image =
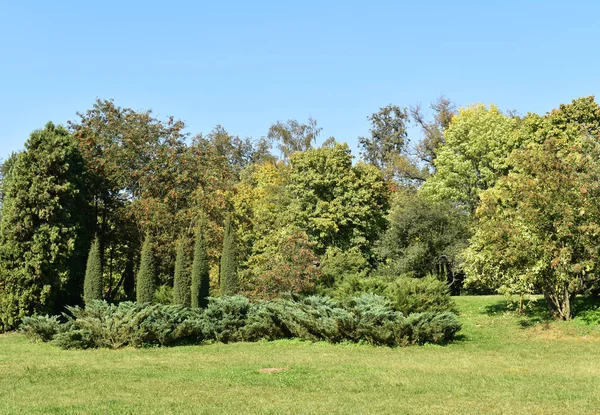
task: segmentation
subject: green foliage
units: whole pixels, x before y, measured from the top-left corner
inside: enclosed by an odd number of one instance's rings
[[[195,238],[194,253],[192,271],[191,294],[191,306],[195,308],[199,307],[204,308],[207,306],[210,292],[209,267],[205,241],[202,226],[199,226]]]
[[[541,291],[555,314],[562,319],[571,319],[571,304],[575,294],[581,293],[597,280],[598,253],[600,249],[600,146],[596,139],[581,135],[576,127],[569,132],[514,153],[511,159],[514,167],[510,174],[498,182],[496,186],[482,195],[482,203],[478,213],[479,222],[466,257],[470,284],[481,284],[505,289],[509,292],[522,294],[537,290]]]
[[[154,305],[126,302],[115,305],[100,301],[93,301],[84,308],[69,307],[68,323],[60,325],[56,319],[46,318],[29,319],[23,329],[30,338],[50,341],[63,348],[79,348],[98,347],[117,348],[126,346],[171,345],[202,342],[208,340],[224,342],[253,341],[263,339],[298,338],[307,340],[336,342],[349,341],[391,346],[412,344],[443,343],[451,340],[461,326],[452,313],[428,313],[416,314],[406,317],[392,309],[390,301],[374,294],[364,294],[343,304],[324,297],[310,297],[252,303],[246,297],[238,296],[211,298],[206,309],[194,309],[172,305]]]
[[[303,152],[311,149],[313,144],[321,131],[321,128],[317,128],[317,121],[309,117],[307,124],[301,124],[295,120],[289,120],[285,123],[277,122],[270,127],[267,137],[271,142],[276,142],[284,160],[288,160],[291,154],[298,152]]]
[[[112,305],[102,301],[94,301],[84,308],[76,307],[68,307],[70,325],[68,331],[76,332],[75,339],[85,336],[92,341],[89,347],[97,347],[118,348],[126,346],[161,345],[166,346],[188,341],[190,338],[197,339],[199,335],[188,322],[197,316],[191,309],[175,305],[152,305],[129,302],[124,302],[117,305]],[[66,331],[58,340],[62,348],[75,348],[67,342]]]
[[[408,155],[408,147],[409,141],[406,126],[409,121],[408,110],[390,104],[368,117],[372,125],[370,131],[370,137],[358,137],[359,144],[362,148],[362,154],[365,161],[375,166],[382,171],[388,179],[396,178],[400,180],[423,180],[423,175],[412,159]]]
[[[454,305],[447,284],[432,275],[421,278],[413,278],[405,276],[394,276],[372,275],[368,277],[350,276],[343,279],[333,294],[337,298],[346,301],[351,298],[367,293],[385,297],[389,302],[394,310],[406,315],[424,312],[442,312],[454,310]]]
[[[208,304],[203,314],[202,323],[202,330],[203,334],[206,339],[211,339],[225,343],[239,341],[243,341],[245,338],[243,330],[247,322],[248,316],[253,306],[247,298],[240,295],[209,298]]]
[[[415,123],[421,128],[423,135],[422,139],[416,146],[417,157],[419,161],[426,164],[428,173],[435,172],[435,160],[440,149],[445,143],[445,134],[456,112],[456,106],[448,98],[441,96],[436,102],[431,104],[430,107],[434,114],[433,121],[426,120],[419,104],[410,108],[410,114]]]
[[[301,231],[287,235],[286,228],[282,232],[278,232],[279,242],[266,248],[262,254],[251,257],[248,262],[250,271],[245,282],[248,290],[254,297],[267,298],[276,298],[285,293],[306,294],[313,294],[321,273],[317,267],[318,259],[313,250],[314,244],[309,241],[307,235]]]
[[[452,204],[441,201],[431,201],[420,194],[410,189],[404,189],[397,192],[393,200],[391,209],[388,216],[389,226],[380,243],[379,251],[386,264],[397,275],[408,275],[421,278],[430,273],[435,274],[442,279],[446,279],[450,285],[459,286],[462,275],[459,268],[460,254],[467,244],[470,235],[468,214],[457,209]]]
[[[225,222],[225,226],[223,242],[223,247],[221,259],[220,278],[220,286],[221,294],[226,295],[234,295],[239,291],[237,263],[237,244],[236,237],[232,225],[232,221],[230,217],[228,217]]]
[[[153,303],[167,305],[174,304],[174,295],[173,291],[174,291],[172,287],[167,285],[160,285],[155,289],[153,297]]]
[[[88,206],[89,200],[85,180],[85,167],[81,156],[72,138],[64,128],[48,123],[44,129],[34,131],[25,145],[25,150],[14,157],[5,169],[2,184],[2,208],[0,223],[0,330],[7,330],[15,327],[23,317],[36,313],[55,313],[66,304],[78,303],[81,299],[87,253],[89,245]]]
[[[40,315],[23,317],[23,321],[20,327],[20,331],[32,342],[37,341],[47,342],[52,340],[56,334],[58,334],[61,330],[61,324],[57,316]]]
[[[441,281],[432,274],[423,278],[415,278],[401,277],[397,278],[385,288],[384,295],[391,300],[394,309],[401,312],[405,315],[409,315],[413,313],[432,312],[440,312],[451,311],[455,308],[445,281]]]
[[[148,303],[152,302],[154,294],[156,277],[155,274],[155,262],[153,250],[153,243],[151,235],[147,235],[142,247],[140,267],[138,271],[136,285],[136,299],[138,303]]]
[[[292,224],[301,229],[305,229],[311,241],[316,242],[316,253],[321,255],[330,247],[337,247],[345,251],[355,246],[370,259],[372,245],[386,225],[385,214],[389,206],[390,191],[380,171],[370,165],[360,162],[353,166],[349,147],[345,144],[335,143],[333,147],[321,148],[293,154],[290,159],[291,166],[288,186],[291,202],[284,214],[285,223]]]
[[[319,269],[322,274],[318,288],[318,292],[321,294],[332,292],[345,282],[349,280],[360,280],[365,278],[371,267],[367,260],[357,248],[352,248],[346,251],[330,246],[322,257],[319,265]]]
[[[103,297],[103,276],[100,258],[100,252],[98,239],[96,238],[93,242],[89,252],[86,268],[84,284],[84,303],[87,304],[95,300],[101,300]]]
[[[470,107],[460,109],[457,115],[453,117],[447,130],[444,135],[445,144],[439,149],[435,162],[435,172],[422,187],[423,192],[428,196],[437,200],[447,200],[455,202],[467,211],[474,212],[479,203],[479,196],[482,191],[493,186],[498,178],[508,173],[508,157],[513,149],[520,147],[523,143],[524,137],[517,133],[517,120],[503,115],[494,104],[489,107],[480,104]]]
[[[174,304],[177,304],[189,307],[191,304],[191,294],[192,278],[190,266],[185,247],[185,238],[180,238],[177,247],[173,291],[173,298]]]

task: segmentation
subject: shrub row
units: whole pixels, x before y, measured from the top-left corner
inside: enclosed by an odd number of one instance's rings
[[[450,341],[461,327],[455,315],[449,312],[434,312],[416,313],[406,316],[394,310],[389,300],[374,294],[364,294],[339,303],[329,298],[315,296],[253,303],[241,296],[211,298],[206,309],[192,309],[181,306],[160,304],[148,305],[125,302],[115,305],[100,301],[94,301],[85,308],[69,307],[63,323],[57,317],[39,316],[25,318],[21,328],[29,339],[50,342],[65,349],[102,347],[115,348],[126,346],[139,347],[153,345],[197,344],[206,341],[232,342],[298,338],[313,341],[326,341],[334,343],[345,341],[369,343],[375,345],[402,346],[411,344],[444,343]]]

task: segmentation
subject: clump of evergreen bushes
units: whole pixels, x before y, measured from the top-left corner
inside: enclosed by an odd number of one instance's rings
[[[69,307],[61,322],[57,317],[37,316],[25,318],[21,329],[30,340],[49,342],[66,349],[77,348],[117,348],[127,346],[139,347],[157,345],[166,346],[184,344],[197,344],[208,341],[231,342],[297,338],[312,341],[325,341],[336,343],[345,341],[366,343],[375,345],[402,346],[413,344],[435,343],[439,344],[451,341],[462,326],[452,312],[432,312],[414,313],[406,316],[394,309],[392,303],[384,297],[373,294],[363,294],[343,301],[337,301],[330,298],[313,296],[302,298],[294,297],[282,300],[253,302],[242,296],[210,298],[206,309],[195,309],[179,305],[149,304],[126,302],[116,305],[101,301],[93,301],[85,307]]]
[[[406,315],[414,313],[454,311],[454,303],[451,297],[449,289],[445,281],[442,281],[432,274],[422,278],[414,278],[406,276],[399,276],[377,275],[365,277],[349,275],[344,277],[337,290],[332,293],[335,298],[346,299],[358,296],[362,293],[373,293],[384,297],[388,299],[393,309]]]

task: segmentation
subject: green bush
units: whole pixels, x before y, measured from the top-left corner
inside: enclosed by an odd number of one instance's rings
[[[246,324],[252,305],[246,297],[237,295],[235,296],[228,296],[209,298],[208,305],[203,314],[201,319],[202,331],[206,339],[211,339],[225,343],[244,340],[243,329]]]
[[[173,288],[169,286],[165,285],[160,285],[154,292],[153,299],[153,303],[158,304],[168,305],[173,304]]]
[[[20,330],[30,341],[41,341],[46,342],[52,340],[56,334],[58,334],[61,328],[61,325],[57,316],[53,316],[43,315],[45,316],[37,315],[39,316],[24,317]]]
[[[326,341],[334,343],[348,341],[390,346],[429,343],[445,343],[452,339],[461,326],[454,314],[430,312],[413,314],[407,317],[394,310],[392,302],[387,298],[373,294],[363,294],[341,303],[329,298],[316,296],[252,303],[246,298],[241,296],[210,298],[206,309],[187,308],[179,305],[139,304],[128,302],[113,305],[100,301],[94,301],[85,308],[69,307],[68,323],[62,324],[54,317],[39,317],[27,319],[22,329],[33,340],[51,341],[62,348],[77,348],[100,347],[116,348],[126,346],[140,347],[150,345],[196,344],[208,340],[224,342],[253,341],[262,339],[297,338],[312,341]]]
[[[436,343],[446,343],[454,338],[455,333],[460,330],[461,326],[454,313],[446,312],[438,313],[430,312],[424,313],[416,313],[408,316],[405,320],[406,327],[410,332],[407,336],[413,344]]]
[[[420,278],[399,277],[389,284],[383,293],[386,297],[390,299],[395,310],[399,311],[406,315],[414,313],[429,312],[440,312],[451,311],[455,308],[447,286],[445,282],[438,279],[434,276],[430,275],[424,278]]]

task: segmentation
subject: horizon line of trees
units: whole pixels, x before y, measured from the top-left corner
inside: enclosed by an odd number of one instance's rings
[[[202,307],[209,293],[243,293],[251,297],[274,298],[284,293],[341,295],[391,283],[398,278],[422,278],[431,274],[444,281],[455,294],[466,288],[492,290],[520,295],[542,293],[555,316],[569,320],[575,294],[598,295],[597,259],[600,252],[600,108],[593,97],[579,98],[544,115],[504,113],[494,106],[475,105],[459,109],[444,96],[431,106],[433,119],[426,119],[420,106],[404,108],[389,104],[370,116],[370,135],[358,139],[363,159],[355,163],[349,147],[331,138],[314,147],[321,130],[311,117],[306,125],[294,120],[273,124],[264,139],[239,139],[218,125],[210,134],[190,137],[183,122],[170,117],[164,122],[145,112],[118,107],[111,100],[96,100],[94,107],[63,127],[51,123],[32,133],[23,150],[2,163],[0,191],[0,329],[11,329],[25,316],[37,313],[57,314],[67,305],[76,305],[92,299],[154,301],[164,291],[178,304]],[[412,122],[419,126],[424,136],[416,145],[408,139],[407,124]],[[270,153],[273,144],[282,153],[279,158]]]

